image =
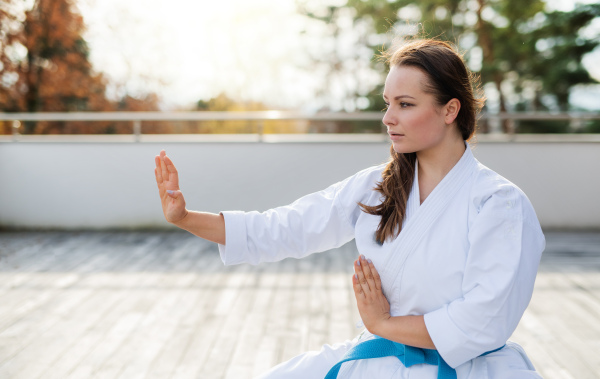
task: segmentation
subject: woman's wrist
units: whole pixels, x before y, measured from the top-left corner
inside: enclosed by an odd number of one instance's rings
[[[380,337],[411,346],[429,349],[436,349],[426,328],[423,316],[396,316],[383,319],[375,325],[370,332]]]
[[[373,334],[383,338],[389,339],[393,339],[393,333],[390,333],[391,326],[393,317],[390,315],[389,317],[381,319],[371,327],[369,331]]]
[[[180,228],[185,229],[186,229],[185,226],[187,220],[190,213],[191,212],[186,209],[185,208],[185,212],[183,216],[179,219],[175,221],[171,221],[170,223]]]
[[[184,216],[176,222],[172,222],[172,224],[193,234],[201,238],[220,244],[225,244],[225,224],[223,216],[219,214],[215,214],[206,212],[190,211],[186,210]]]

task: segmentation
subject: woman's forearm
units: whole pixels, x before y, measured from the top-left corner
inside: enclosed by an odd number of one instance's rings
[[[173,223],[175,225],[201,238],[224,245],[226,240],[225,227],[225,222],[222,214],[215,214],[206,212],[188,211],[185,217],[178,221]]]
[[[390,312],[390,305],[382,290],[381,278],[372,261],[367,259],[363,254],[354,263],[355,274],[352,279],[354,291],[362,321],[367,329],[372,333],[386,339],[415,347],[430,349],[436,349],[426,327],[424,316],[403,316],[391,317]]]
[[[381,337],[410,346],[428,349],[435,349],[435,346],[427,330],[424,320],[424,316],[399,316],[395,317],[391,317],[384,322],[380,322],[375,329],[373,333]]]

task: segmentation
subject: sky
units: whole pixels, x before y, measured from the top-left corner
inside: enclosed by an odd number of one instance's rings
[[[158,93],[163,100],[165,109],[181,109],[188,108],[201,99],[206,100],[223,92],[236,99],[261,101],[277,108],[302,108],[309,111],[322,106],[315,99],[315,92],[321,85],[322,75],[311,71],[310,58],[306,51],[317,51],[324,42],[320,37],[323,25],[298,14],[295,0],[126,0],[78,0],[78,6],[87,25],[85,36],[91,50],[91,60],[96,70],[103,72],[110,79],[109,95],[121,95],[126,91],[135,95],[150,91]],[[587,87],[574,90],[571,101],[586,108],[600,108],[600,86]],[[584,63],[596,78],[600,81],[600,50],[585,58]],[[372,85],[383,79],[367,72],[367,67],[357,67],[356,75],[365,86]],[[548,0],[548,6],[554,9],[571,10],[574,2],[562,0]],[[597,20],[591,32],[600,33],[600,20]]]
[[[308,71],[300,68],[306,59],[302,53],[301,41],[297,36],[307,27],[304,18],[296,13],[295,0],[221,0],[217,1],[195,0],[162,1],[158,0],[80,0],[79,6],[87,25],[86,37],[91,49],[91,60],[97,69],[106,73],[116,85],[113,91],[122,91],[124,87],[133,92],[149,90],[158,92],[168,104],[188,104],[226,92],[235,98],[265,101],[284,106],[292,106],[310,99],[315,80]]]

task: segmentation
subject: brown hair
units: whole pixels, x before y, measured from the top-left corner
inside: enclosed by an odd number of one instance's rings
[[[460,102],[461,106],[455,121],[463,139],[468,141],[473,135],[476,127],[477,115],[483,104],[484,98],[479,95],[478,79],[468,70],[459,54],[448,44],[439,40],[425,39],[410,42],[382,54],[390,67],[399,66],[408,66],[420,69],[428,79],[423,85],[424,91],[433,95],[440,106],[455,98]],[[375,235],[375,239],[381,245],[388,239],[395,238],[400,233],[406,212],[407,202],[413,183],[416,158],[416,153],[397,153],[391,146],[390,151],[391,156],[389,162],[382,173],[382,179],[374,189],[382,194],[384,199],[380,205],[370,206],[358,203],[362,210],[369,214],[382,216]]]

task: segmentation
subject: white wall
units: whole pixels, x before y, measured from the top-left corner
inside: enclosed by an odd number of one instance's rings
[[[384,162],[389,154],[389,144],[379,142],[353,143],[282,143],[208,142],[204,143],[158,142],[135,143],[127,142],[100,143],[66,142],[9,142],[0,144],[0,226],[12,228],[107,228],[168,227],[162,216],[153,173],[155,155],[164,147],[180,170],[181,185],[189,208],[214,212],[222,210],[262,210],[289,203],[302,195],[319,190],[366,167]],[[600,228],[600,143],[493,143],[479,142],[474,149],[475,157],[522,188],[532,201],[543,226],[547,228]]]

